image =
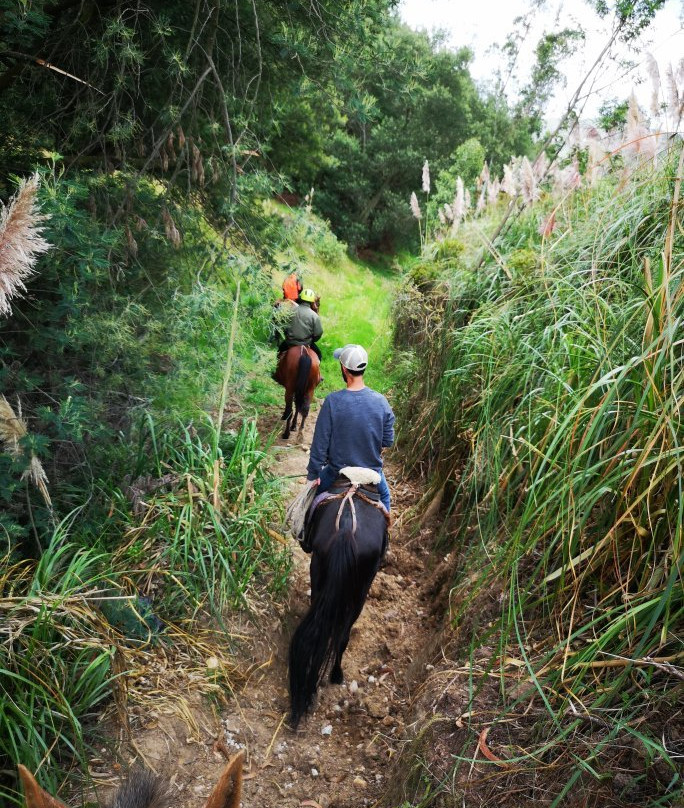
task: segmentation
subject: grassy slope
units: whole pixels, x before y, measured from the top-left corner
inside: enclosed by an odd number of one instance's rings
[[[367,385],[384,392],[388,385],[385,364],[387,360],[390,343],[388,323],[393,285],[393,279],[388,273],[376,270],[362,263],[346,258],[337,268],[331,269],[316,263],[311,264],[305,280],[315,285],[317,293],[321,295],[321,313],[324,329],[324,335],[320,344],[323,355],[322,371],[325,381],[319,392],[326,393],[342,385],[338,362],[332,356],[334,349],[349,343],[358,343],[363,345],[369,353],[369,367],[365,377]]]
[[[268,378],[274,351],[259,340],[269,311],[268,278],[253,255],[234,250],[227,261],[217,250],[217,238],[197,211],[193,237],[179,253],[167,251],[179,269],[158,292],[158,310],[146,314],[147,342],[131,342],[130,351],[139,361],[151,410],[121,452],[131,478],[156,479],[168,473],[170,484],[144,493],[144,518],[134,512],[117,467],[100,463],[98,486],[106,500],[89,520],[97,529],[96,547],[80,515],[45,537],[42,561],[13,564],[8,556],[0,567],[0,607],[21,626],[0,645],[0,804],[20,804],[12,771],[18,761],[41,773],[42,782],[56,792],[75,753],[85,771],[92,739],[82,724],[109,701],[113,648],[126,661],[142,637],[154,634],[157,643],[181,625],[189,640],[180,650],[205,670],[194,643],[194,614],[208,627],[208,616],[282,590],[287,578],[288,558],[266,529],[269,516],[279,508],[279,484],[264,467],[263,436],[258,436],[248,410],[282,402],[282,390]],[[387,324],[393,278],[350,260],[324,225],[297,211],[287,218],[299,228],[291,232],[284,220],[283,249],[297,252],[305,268],[305,281],[323,295],[325,382],[317,398],[342,384],[331,350],[348,341],[362,341],[372,355],[368,383],[385,390],[384,359],[389,344]],[[216,406],[226,363],[237,275],[243,275],[235,350],[231,361],[230,396],[221,436],[203,412]],[[86,572],[91,586],[102,585],[124,598],[122,609],[107,614],[82,591]],[[59,595],[66,603],[64,625],[48,610],[36,615],[30,598]],[[227,681],[232,677],[231,651],[222,635],[214,654]],[[125,608],[136,594],[145,594],[150,623]],[[335,247],[335,268],[327,251],[327,266],[315,244]],[[63,645],[63,634],[76,633],[86,646],[81,654],[79,643]],[[62,495],[53,487],[53,499],[60,514],[65,507]],[[140,268],[149,271],[152,260],[141,248]],[[98,333],[92,340],[108,348],[113,344]],[[185,275],[185,261],[204,270]],[[102,452],[113,454],[118,447],[109,440]],[[89,413],[83,414],[85,428],[93,427]],[[273,297],[277,297],[280,278],[274,278]],[[46,673],[50,688],[34,673]],[[201,641],[211,644],[208,628]],[[26,658],[42,665],[26,666]]]
[[[414,305],[399,313],[399,328],[410,363],[404,381],[398,384],[398,415],[404,414],[403,450],[409,462],[431,464],[433,489],[443,488],[450,512],[441,520],[453,557],[443,571],[454,630],[443,637],[455,664],[473,671],[467,700],[457,682],[448,695],[436,673],[426,713],[451,712],[455,701],[470,719],[461,731],[420,728],[414,755],[425,754],[430,770],[431,748],[446,744],[458,762],[420,806],[451,804],[441,794],[461,802],[461,790],[479,788],[482,804],[519,805],[522,793],[534,805],[624,805],[637,794],[641,805],[681,805],[683,768],[673,740],[682,737],[681,717],[671,706],[681,702],[681,671],[650,664],[656,658],[681,666],[683,629],[681,524],[682,432],[679,411],[684,382],[681,354],[671,335],[680,333],[683,313],[684,246],[679,227],[678,201],[681,161],[611,179],[567,198],[558,209],[559,228],[549,240],[541,241],[538,224],[555,200],[547,199],[518,217],[497,245],[497,258],[474,271],[481,248],[477,231],[496,223],[478,222],[459,231],[466,252],[455,252],[445,271],[448,286],[435,286],[417,317]],[[490,750],[511,763],[498,777],[475,762],[472,752],[486,727]],[[444,268],[436,251],[410,269],[418,280]],[[498,694],[483,672],[490,665],[500,673]],[[423,322],[440,327],[417,331]],[[539,763],[552,764],[545,776]]]
[[[340,244],[339,254],[332,260],[324,260],[316,245],[321,239],[310,238],[312,222],[319,234],[323,231],[326,239],[333,238],[328,232],[326,225],[302,212],[295,212],[296,221],[291,226],[291,241],[289,257],[296,255],[305,287],[311,287],[321,298],[321,315],[324,333],[319,345],[323,354],[322,373],[324,381],[317,391],[317,400],[321,400],[329,393],[342,385],[338,362],[332,356],[334,349],[349,343],[361,343],[369,352],[369,367],[365,377],[367,385],[385,393],[389,386],[389,375],[386,365],[390,348],[390,333],[389,320],[393,293],[399,277],[391,270],[376,267],[348,257]],[[274,362],[274,348],[269,348],[258,364],[248,399],[253,406],[280,405],[283,391],[269,379],[269,372]],[[274,273],[274,300],[279,296],[283,273]],[[285,207],[269,203],[287,221],[291,216]]]

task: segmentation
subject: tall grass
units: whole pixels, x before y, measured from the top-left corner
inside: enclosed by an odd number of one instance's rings
[[[267,447],[262,446],[254,421],[244,420],[237,431],[219,436],[208,416],[204,423],[191,426],[179,425],[176,431],[158,433],[153,421],[146,418],[140,435],[141,447],[137,472],[143,483],[168,473],[171,478],[168,485],[144,498],[144,515],[140,523],[132,525],[116,549],[116,558],[143,559],[140,571],[148,582],[147,589],[154,589],[153,578],[159,577],[157,596],[168,598],[167,608],[175,615],[204,609],[219,617],[227,606],[248,606],[248,591],[262,572],[268,572],[267,579],[277,592],[284,588],[289,568],[289,555],[268,527],[268,520],[279,508],[279,484],[266,469]]]
[[[87,772],[95,719],[106,705],[115,703],[122,716],[126,713],[127,674],[154,663],[155,648],[163,644],[204,670],[208,638],[220,668],[205,685],[216,696],[237,675],[228,632],[208,635],[209,616],[222,625],[229,607],[255,607],[255,591],[283,592],[289,571],[289,554],[267,522],[278,509],[279,486],[266,469],[266,454],[253,421],[244,420],[236,431],[218,435],[212,420],[160,430],[149,415],[139,429],[139,449],[134,478],[126,490],[111,489],[111,521],[94,547],[83,546],[77,511],[59,525],[39,561],[19,561],[8,556],[0,560],[0,770],[0,803],[20,804],[12,771],[19,761],[37,773],[43,784],[55,791],[75,757],[81,770]],[[117,538],[114,524],[124,533]]]
[[[437,291],[426,297],[422,315],[426,324],[441,307],[437,332],[424,332],[419,351],[407,352],[408,369],[421,368],[422,383],[406,390],[405,399],[414,408],[410,424],[404,410],[402,439],[413,468],[426,467],[433,472],[433,490],[444,486],[451,505],[451,538],[461,550],[463,569],[483,568],[466,596],[460,598],[452,617],[461,623],[485,591],[501,591],[502,602],[494,664],[503,671],[506,659],[516,659],[548,710],[559,746],[565,744],[574,759],[551,802],[559,805],[572,784],[599,765],[605,749],[577,749],[571,745],[572,728],[598,718],[608,726],[606,742],[626,733],[640,746],[644,757],[659,756],[671,773],[670,798],[681,790],[681,767],[658,732],[684,674],[684,582],[682,578],[682,473],[684,438],[680,410],[684,381],[682,346],[684,243],[680,230],[682,159],[678,149],[659,171],[645,170],[629,179],[610,177],[595,191],[576,195],[557,207],[563,228],[552,240],[541,242],[535,228],[540,212],[523,215],[500,247],[499,261],[476,274],[459,269],[447,279],[452,293],[446,303]],[[430,422],[435,425],[430,444],[425,439]],[[406,312],[400,308],[398,336]],[[423,394],[428,405],[416,406]]]
[[[111,697],[111,660],[116,647],[115,632],[98,607],[98,598],[112,588],[105,571],[107,556],[99,551],[74,545],[66,540],[65,525],[61,525],[55,533],[54,540],[37,563],[23,562],[13,563],[5,557],[0,564],[0,756],[4,770],[0,780],[0,800],[8,800],[10,804],[21,804],[12,786],[8,764],[22,763],[34,771],[41,771],[41,779],[53,789],[59,784],[60,762],[67,763],[73,757],[87,764],[83,725],[103,701]]]

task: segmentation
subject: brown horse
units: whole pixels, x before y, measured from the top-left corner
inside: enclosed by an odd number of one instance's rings
[[[315,389],[320,380],[320,363],[318,357],[310,347],[304,346],[292,346],[282,353],[279,357],[275,380],[285,387],[285,409],[281,418],[286,422],[282,438],[288,439],[290,432],[296,430],[297,416],[301,416],[299,428],[299,432],[301,436],[314,394]]]
[[[161,808],[176,804],[176,800],[171,797],[168,786],[159,778],[144,770],[134,770],[128,779],[114,797],[111,808]],[[241,799],[242,775],[244,752],[239,752],[229,761],[207,801],[204,808],[239,808]],[[27,808],[67,808],[64,803],[44,791],[39,785],[30,771],[20,764],[19,771],[24,788]]]

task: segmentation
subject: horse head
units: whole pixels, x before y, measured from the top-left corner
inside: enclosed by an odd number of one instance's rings
[[[158,808],[171,807],[173,803],[168,793],[167,784],[161,779],[143,770],[133,770],[125,784],[118,790],[111,804],[111,808]],[[240,808],[244,753],[241,751],[230,759],[218,780],[203,808]],[[23,785],[27,808],[68,808],[65,804],[45,791],[37,782],[33,774],[24,766],[19,764],[18,768]]]

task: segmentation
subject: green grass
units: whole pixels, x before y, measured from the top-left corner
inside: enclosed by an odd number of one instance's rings
[[[684,661],[683,502],[684,440],[680,412],[684,373],[679,335],[684,321],[684,239],[678,229],[681,165],[677,152],[660,169],[637,172],[630,181],[610,176],[598,188],[569,196],[559,208],[560,232],[543,244],[536,232],[540,210],[522,213],[498,246],[501,258],[473,271],[457,260],[448,265],[417,311],[410,290],[399,303],[396,334],[403,372],[398,419],[407,468],[430,468],[432,489],[446,487],[451,533],[441,538],[461,552],[456,592],[474,569],[480,572],[452,614],[455,626],[467,626],[490,592],[500,593],[501,607],[495,623],[498,639],[473,636],[472,641],[494,646],[491,665],[507,657],[521,659],[547,712],[546,723],[556,730],[545,743],[568,760],[558,774],[552,804],[556,805],[581,776],[605,780],[616,745],[634,743],[644,761],[659,759],[642,799],[658,799],[671,778],[671,802],[681,794],[681,766],[662,743],[672,696],[679,679],[648,660]],[[608,735],[592,750],[575,745],[572,738],[583,721],[603,721]],[[582,716],[575,721],[566,718],[571,706]],[[530,764],[543,748],[532,744]],[[425,268],[412,277],[429,278]]]
[[[321,370],[326,381],[317,389],[317,399],[343,386],[338,362],[331,356],[334,350],[349,343],[363,344],[369,355],[369,367],[364,377],[367,385],[382,392],[388,391],[390,375],[388,365],[390,359],[391,333],[389,326],[394,291],[398,282],[398,273],[390,269],[381,269],[349,257],[341,244],[335,250],[330,247],[332,236],[324,223],[301,210],[285,213],[284,207],[269,203],[289,220],[289,237],[281,254],[295,259],[300,268],[304,286],[312,288],[321,298],[321,316],[324,332],[319,344],[323,355]],[[279,285],[285,276],[277,274],[274,278],[274,299],[280,295]]]

